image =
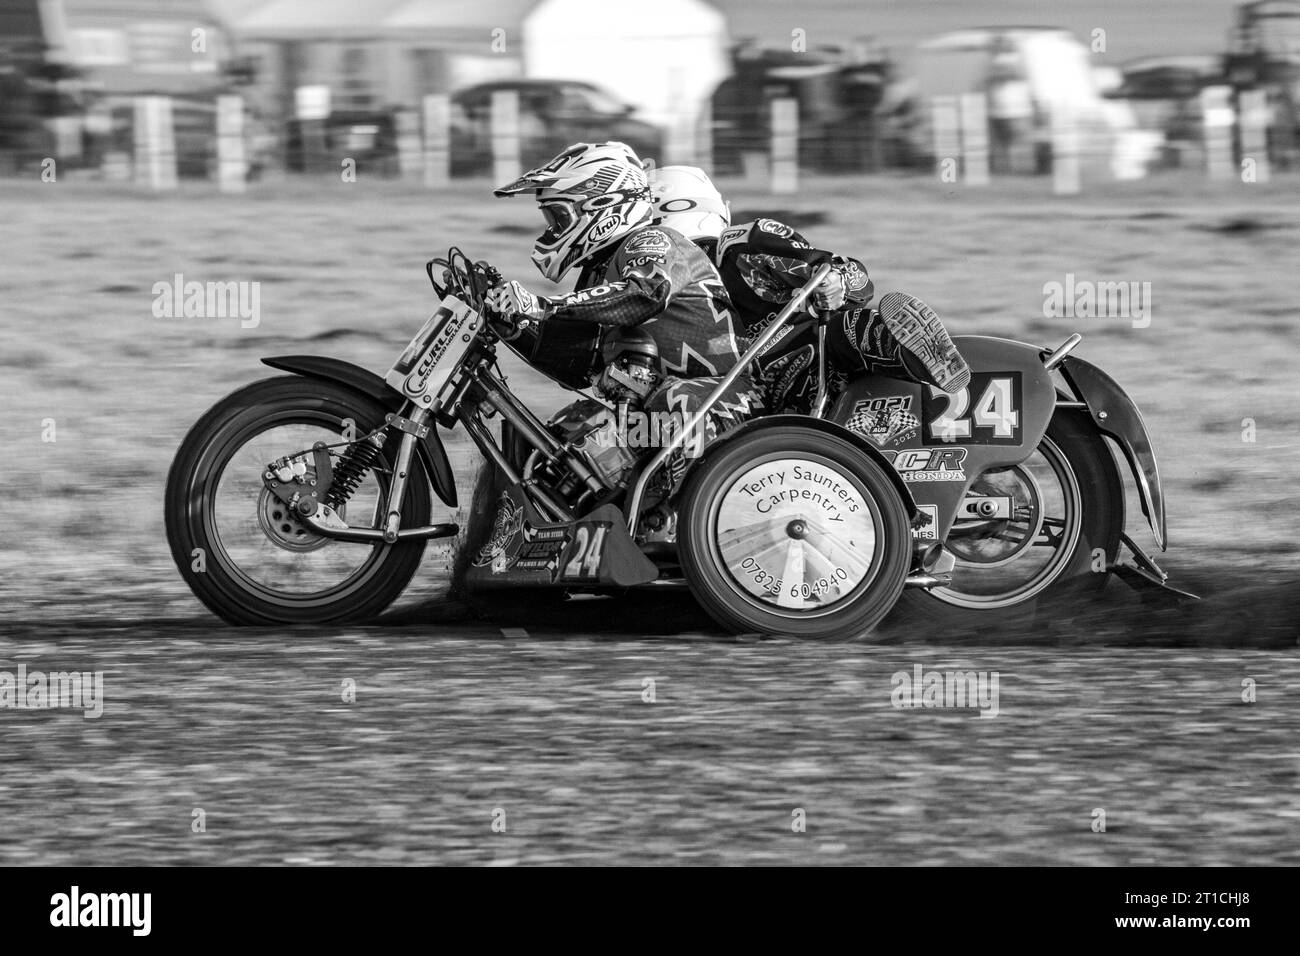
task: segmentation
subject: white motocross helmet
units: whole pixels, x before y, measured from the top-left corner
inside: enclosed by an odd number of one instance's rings
[[[610,246],[632,230],[650,219],[653,211],[647,175],[639,157],[630,147],[617,141],[599,144],[577,143],[544,165],[528,172],[516,180],[493,191],[498,198],[533,191],[548,226],[535,243],[532,261],[547,279],[558,281],[575,265]]]
[[[662,167],[655,170],[651,186],[656,208],[656,216],[661,223],[695,241],[706,239],[718,240],[722,231],[730,225],[730,209],[706,173],[697,167],[679,165]]]

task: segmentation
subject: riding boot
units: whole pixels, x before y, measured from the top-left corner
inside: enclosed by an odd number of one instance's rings
[[[870,369],[938,387],[946,392],[956,392],[970,383],[970,370],[936,313],[919,298],[891,291],[880,299],[879,307],[850,310],[844,314],[842,332],[852,346],[858,360]]]

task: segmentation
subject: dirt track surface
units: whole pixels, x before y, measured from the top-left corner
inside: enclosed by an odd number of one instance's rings
[[[266,864],[651,862],[1218,864],[1300,863],[1296,693],[1300,691],[1300,665],[1292,653],[1182,650],[1153,657],[1146,649],[808,646],[778,640],[738,645],[696,633],[657,639],[555,635],[507,640],[494,628],[463,628],[446,637],[408,630],[355,630],[305,636],[178,632],[51,633],[48,642],[5,646],[5,656],[77,658],[106,670],[106,713],[95,721],[70,712],[8,712],[0,757],[11,768],[0,788],[7,826],[0,840],[0,863]],[[970,710],[894,709],[891,674],[921,667],[999,672],[1000,712],[990,720]],[[1258,680],[1258,702],[1240,701],[1242,678]],[[356,681],[356,702],[341,703],[343,680]],[[194,808],[205,810],[206,833],[191,832]],[[1106,833],[1091,830],[1097,808],[1106,812]],[[797,809],[806,813],[807,832],[791,832]],[[655,680],[655,702],[643,701],[646,678]]]
[[[416,200],[396,187],[327,194],[324,186],[230,199],[206,192],[169,200],[99,195],[92,187],[5,190],[4,347],[0,353],[6,471],[0,514],[0,670],[104,670],[105,715],[0,709],[0,863],[730,862],[925,863],[1298,863],[1300,678],[1293,382],[1300,361],[1292,275],[1275,267],[1295,251],[1295,181],[1231,192],[1178,181],[1124,186],[1064,203],[997,186],[983,197],[894,180],[863,186],[821,185],[782,203],[736,189],[737,210],[783,212],[827,245],[863,250],[880,287],[917,290],[958,329],[1055,344],[1079,326],[1087,338],[1080,351],[1129,388],[1151,427],[1169,496],[1172,582],[1206,597],[1189,608],[1145,606],[1118,581],[1094,605],[1050,608],[1011,625],[944,633],[896,620],[863,644],[824,645],[723,636],[681,594],[572,603],[548,616],[498,600],[487,618],[443,600],[449,554],[432,547],[413,586],[380,626],[360,629],[233,631],[208,616],[180,582],[162,540],[161,488],[167,465],[188,425],[227,391],[266,374],[258,355],[336,354],[382,372],[429,309],[420,263],[452,239],[525,278],[534,217],[464,191]],[[1042,318],[1042,285],[1066,275],[1153,282],[1157,297],[1151,326]],[[263,283],[261,324],[153,318],[151,285],[181,272],[189,279]],[[999,672],[1000,714],[892,707],[892,674],[914,668]],[[514,365],[511,383],[544,410],[564,400]],[[449,444],[462,483],[475,465],[455,436]],[[1150,541],[1131,499],[1129,531]],[[794,810],[806,812],[807,833],[790,831]],[[191,832],[194,809],[206,812],[206,833]],[[41,441],[46,418],[56,421],[58,441]],[[1106,833],[1092,832],[1095,809],[1106,810]],[[1243,702],[1243,680],[1256,682],[1256,702]],[[505,833],[492,832],[495,809],[505,811]]]
[[[1193,610],[1144,611],[1108,632],[1085,609],[1021,629],[943,638],[897,622],[865,643],[823,644],[721,635],[682,593],[660,594],[578,601],[548,615],[501,605],[490,622],[436,600],[376,627],[304,631],[227,629],[202,616],[91,618],[47,626],[18,625],[0,645],[4,665],[105,671],[105,708],[97,720],[73,711],[1,711],[0,762],[14,769],[1,784],[0,863],[410,864],[453,863],[1259,864],[1300,862],[1299,664],[1288,624],[1234,626],[1216,617],[1229,603],[1211,600]],[[924,670],[998,673],[998,711],[894,707],[894,673]],[[194,809],[205,811],[206,833],[191,832]],[[1106,832],[1092,831],[1097,809],[1105,811]],[[344,681],[355,681],[355,700],[343,702]],[[1255,682],[1255,702],[1241,699],[1248,680]],[[801,809],[807,832],[791,831]]]

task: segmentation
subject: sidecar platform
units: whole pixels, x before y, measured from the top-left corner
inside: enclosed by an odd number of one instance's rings
[[[466,573],[466,584],[473,589],[504,587],[629,587],[653,582],[659,578],[659,568],[634,545],[621,511],[609,503],[570,523],[544,521],[525,496],[512,486],[501,492],[495,523],[488,541],[475,554]]]

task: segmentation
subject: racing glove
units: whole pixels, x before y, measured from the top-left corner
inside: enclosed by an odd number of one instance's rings
[[[843,275],[839,269],[833,269],[813,293],[811,297],[813,305],[820,311],[833,311],[843,306],[846,300],[846,287]]]
[[[489,310],[501,319],[505,319],[507,328],[501,330],[504,338],[511,339],[532,325],[540,324],[549,312],[549,300],[531,292],[516,280],[509,280],[489,290],[485,301]]]

